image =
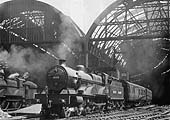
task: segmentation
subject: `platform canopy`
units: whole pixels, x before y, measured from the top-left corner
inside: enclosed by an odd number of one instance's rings
[[[169,15],[170,17],[169,7],[170,5],[169,0],[117,0],[105,9],[96,19],[90,28],[85,38],[88,40],[88,47],[89,53],[95,56],[110,66],[118,65],[119,66],[131,73],[143,73],[149,70],[149,71],[158,68],[162,65],[167,61],[170,49],[169,50],[170,34],[170,20]]]

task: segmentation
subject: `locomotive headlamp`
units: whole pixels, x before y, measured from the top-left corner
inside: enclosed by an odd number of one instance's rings
[[[64,59],[60,59],[59,61],[59,65],[62,65],[66,63],[66,60]]]
[[[66,101],[64,99],[60,99],[60,101],[62,104],[66,104]]]

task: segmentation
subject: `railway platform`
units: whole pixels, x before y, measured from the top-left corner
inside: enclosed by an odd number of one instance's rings
[[[20,109],[13,111],[2,112],[4,111],[1,112],[0,120],[2,119],[5,120],[20,120],[27,119],[32,117],[36,117],[40,115],[39,114],[41,110],[41,104],[33,104],[35,105],[31,105],[31,106]]]

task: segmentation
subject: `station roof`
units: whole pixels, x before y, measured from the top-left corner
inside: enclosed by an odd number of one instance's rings
[[[31,45],[35,47],[48,54],[57,59],[56,54],[52,51],[48,51],[43,48],[47,48],[50,46],[59,44],[68,51],[72,54],[76,56],[74,52],[76,51],[74,45],[72,43],[82,44],[81,43],[81,38],[85,35],[70,17],[65,15],[60,11],[53,7],[45,3],[35,0],[11,0],[0,4],[0,35],[1,33],[0,40],[0,44],[6,45],[7,44]],[[73,49],[75,50],[73,53]]]
[[[110,60],[116,62],[114,63],[124,69],[133,74],[143,73],[149,70],[155,69],[162,65],[167,59],[169,54],[170,28],[170,22],[169,15],[170,17],[169,7],[170,5],[168,0],[118,0],[114,2],[99,15],[90,28],[86,36],[86,39],[89,40],[88,47],[90,53],[96,56],[113,67],[115,64],[110,64]]]

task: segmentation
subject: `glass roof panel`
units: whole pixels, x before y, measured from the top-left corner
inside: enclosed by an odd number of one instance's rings
[[[146,1],[141,4],[135,6],[135,4],[131,7],[125,11],[125,4],[121,4],[109,12],[107,14],[100,22],[100,28],[98,25],[94,31],[97,35],[95,36],[90,36],[93,38],[102,38],[103,42],[102,45],[100,42],[100,48],[105,51],[109,56],[110,57],[115,57],[120,63],[123,66],[127,65],[128,58],[122,54],[121,55],[122,50],[122,46],[127,47],[125,51],[123,49],[123,52],[132,52],[131,54],[136,54],[138,53],[132,51],[138,51],[139,46],[144,47],[143,49],[145,49],[144,45],[141,41],[146,38],[148,41],[152,40],[156,36],[160,35],[164,32],[167,32],[168,28],[167,26],[168,22],[166,20],[168,16],[170,16],[167,5],[167,1],[154,1],[146,2]],[[126,45],[122,43],[126,43],[126,41],[129,45],[130,46],[124,46]],[[119,53],[114,53],[115,50],[121,52]],[[153,53],[154,57],[155,53]],[[151,59],[153,59],[152,56]]]

